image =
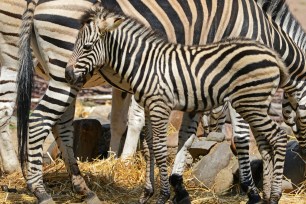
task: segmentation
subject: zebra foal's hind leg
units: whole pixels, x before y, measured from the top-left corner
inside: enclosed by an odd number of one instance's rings
[[[301,89],[291,94],[288,94],[284,93],[283,106],[283,114],[285,123],[292,128],[292,130],[299,143],[299,148],[301,156],[306,160],[306,104],[306,86],[305,82],[300,83]]]
[[[230,102],[227,103],[228,107],[229,113],[231,120],[233,131],[233,137],[236,148],[239,166],[239,171],[240,185],[243,191],[247,193],[249,200],[250,204],[254,203],[258,203],[261,199],[260,194],[259,196],[259,191],[255,185],[252,175],[250,161],[249,153],[250,141],[250,127],[242,117],[234,110]]]
[[[258,104],[243,105],[237,108],[236,109],[249,124],[251,128],[258,145],[261,154],[263,159],[264,165],[264,173],[263,171],[264,179],[264,192],[263,197],[264,201],[270,202],[272,204],[277,204],[282,194],[281,188],[283,171],[286,149],[287,137],[284,131],[273,121],[271,119],[268,115],[268,106],[262,108],[265,103],[261,103],[257,100]]]

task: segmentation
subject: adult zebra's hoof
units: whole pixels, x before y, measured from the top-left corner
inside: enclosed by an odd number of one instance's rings
[[[157,201],[156,200],[156,204],[165,204],[168,200],[170,197],[170,192],[161,192]]]
[[[139,204],[143,204],[147,202],[153,195],[154,194],[154,190],[153,189],[149,189],[145,188],[139,200]]]
[[[175,195],[172,200],[173,204],[190,204],[191,202],[189,195],[189,194],[185,188],[183,184],[183,179],[182,175],[174,174],[170,176],[169,179],[170,184],[173,186],[175,193]]]

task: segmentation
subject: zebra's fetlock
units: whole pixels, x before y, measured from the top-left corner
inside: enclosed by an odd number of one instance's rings
[[[55,203],[52,198],[51,195],[47,194],[46,192],[34,191],[33,192],[33,193],[37,199],[38,204],[55,204]]]
[[[158,199],[156,202],[156,204],[165,204],[168,200],[170,197],[170,191],[161,191]]]
[[[243,192],[247,193],[248,198],[248,202],[246,203],[251,204],[255,204],[260,203],[262,199],[261,198],[259,194],[259,193],[258,189],[254,186],[253,188],[252,186],[252,182],[250,181],[246,181],[248,182],[241,182],[241,184],[240,185]]]
[[[152,188],[148,189],[149,188],[144,188],[143,192],[139,200],[139,203],[142,204],[146,203],[153,195],[154,194],[154,190]]]

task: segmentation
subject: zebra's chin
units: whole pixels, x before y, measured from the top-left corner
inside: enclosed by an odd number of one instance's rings
[[[82,87],[86,81],[86,79],[85,74],[81,73],[77,74],[74,73],[73,68],[67,68],[65,72],[65,77],[67,82],[72,86],[78,87]]]

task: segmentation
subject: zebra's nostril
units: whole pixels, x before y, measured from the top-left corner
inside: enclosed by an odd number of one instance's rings
[[[65,77],[67,82],[71,84],[73,81],[73,77],[72,76],[73,72],[70,70],[66,70],[65,73]]]

